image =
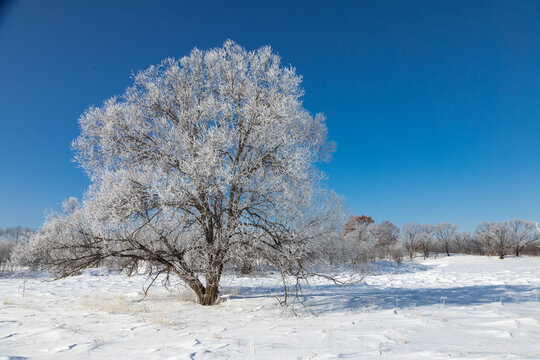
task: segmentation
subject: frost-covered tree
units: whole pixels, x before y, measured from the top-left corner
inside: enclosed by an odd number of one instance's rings
[[[536,222],[526,221],[519,219],[500,222],[484,222],[476,227],[475,234],[478,239],[482,244],[485,252],[489,255],[498,255],[502,260],[506,254],[514,253],[517,256],[519,256],[524,247],[540,240],[540,232]]]
[[[422,235],[424,231],[424,226],[418,223],[407,223],[402,226],[401,231],[401,238],[404,245],[409,255],[409,258],[412,260],[415,254],[418,250]]]
[[[434,227],[430,225],[415,223],[407,223],[402,226],[401,233],[401,240],[410,257],[411,261],[417,251],[421,251],[425,259],[428,257],[431,251],[434,234]]]
[[[22,243],[24,238],[25,238],[30,234],[32,230],[27,227],[17,226],[4,229],[0,228],[0,271],[4,270],[9,268],[12,262],[12,254],[16,247]]]
[[[12,242],[0,236],[0,271],[1,271],[5,270],[10,260],[12,252],[16,244],[15,242]]]
[[[379,224],[377,225],[376,230],[376,234],[378,246],[383,248],[387,248],[397,243],[399,235],[399,229],[389,221],[384,220]]]
[[[475,234],[484,246],[485,252],[489,255],[498,255],[500,259],[504,259],[504,256],[508,254],[511,250],[512,240],[513,234],[509,222],[483,222],[476,227]]]
[[[433,244],[435,226],[427,224],[423,224],[422,227],[422,231],[420,234],[418,241],[418,249],[422,252],[424,259],[428,258],[432,250]]]
[[[383,221],[379,224],[375,224],[374,220],[368,216],[363,215],[361,216],[354,216],[349,219],[344,229],[344,242],[356,255],[353,262],[360,263],[374,261],[378,259],[383,259],[390,258],[401,264],[403,253],[403,249],[398,245],[399,229],[389,221]]]
[[[457,252],[468,254],[474,254],[478,255],[483,253],[482,245],[478,238],[469,232],[455,232],[453,243]]]
[[[378,257],[381,259],[387,258],[396,261],[396,263],[400,264],[403,256],[403,249],[400,245],[398,240],[400,229],[390,222],[385,220],[376,226],[376,235],[377,241]]]
[[[528,245],[540,241],[540,231],[536,222],[519,219],[515,219],[507,222],[508,226],[510,227],[511,235],[511,240],[515,255],[519,256],[522,250]]]
[[[315,165],[331,153],[332,147],[326,138],[325,118],[321,115],[312,116],[302,105],[301,78],[292,67],[284,67],[269,46],[249,52],[230,40],[223,47],[204,51],[196,49],[182,59],[168,59],[137,74],[131,87],[121,96],[108,99],[101,107],[92,107],[79,118],[81,134],[73,143],[76,159],[93,182],[80,205],[73,201],[67,203],[63,214],[52,214],[36,237],[34,247],[43,250],[44,264],[61,276],[66,276],[107,259],[114,259],[119,269],[135,270],[141,262],[151,265],[148,271],[153,275],[165,273],[178,275],[196,294],[201,304],[210,305],[216,302],[224,265],[231,261],[249,259],[254,255],[279,269],[285,275],[306,276],[304,269],[315,240],[336,228],[334,204],[338,203],[321,189],[322,174]]]
[[[344,232],[344,240],[346,244],[351,246],[350,250],[354,255],[353,262],[360,263],[375,261],[377,256],[376,250],[377,240],[377,226],[371,218],[362,216],[360,217],[355,216],[350,218],[345,227]]]
[[[458,227],[457,225],[450,223],[440,223],[435,226],[434,230],[434,234],[436,239],[443,247],[447,255],[450,256],[450,245],[454,238]]]

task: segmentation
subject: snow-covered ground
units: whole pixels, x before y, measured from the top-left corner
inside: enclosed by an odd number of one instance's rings
[[[107,273],[102,270],[90,270],[79,276],[52,282],[42,274],[0,274],[0,359],[190,359],[332,359],[337,358],[360,359],[384,358],[401,359],[440,359],[457,358],[480,359],[540,359],[540,258],[511,258],[500,260],[494,257],[453,256],[407,263],[400,267],[378,264],[379,275],[370,275],[357,285],[335,286],[323,280],[314,281],[311,287],[304,289],[305,300],[316,317],[300,307],[298,316],[292,316],[292,309],[282,309],[272,296],[279,289],[278,277],[224,277],[222,294],[231,294],[227,301],[213,307],[202,307],[190,301],[190,294],[180,285],[170,291],[156,285],[145,300],[141,301],[141,286],[149,281],[143,276],[129,277]]]

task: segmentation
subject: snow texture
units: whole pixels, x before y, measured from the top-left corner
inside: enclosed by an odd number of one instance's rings
[[[540,258],[499,258],[455,255],[450,257],[406,262],[400,267],[384,262],[374,265],[374,273],[355,285],[335,286],[324,280],[314,281],[304,291],[305,299],[314,315],[302,308],[294,308],[299,316],[292,316],[293,309],[279,307],[272,295],[279,292],[280,278],[276,275],[241,277],[225,275],[222,281],[222,303],[205,308],[193,302],[191,293],[180,284],[170,290],[156,285],[142,302],[141,288],[149,279],[145,276],[128,277],[110,273],[102,269],[90,269],[81,275],[52,282],[43,273],[5,273],[0,279],[0,359],[220,359],[371,359],[375,358],[398,359],[536,359],[540,358]],[[334,275],[345,277],[355,276],[351,269]]]

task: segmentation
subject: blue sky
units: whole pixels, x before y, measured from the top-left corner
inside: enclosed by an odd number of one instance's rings
[[[131,74],[167,57],[182,57],[194,47],[205,49],[221,45],[228,37],[250,50],[268,44],[304,77],[305,107],[313,113],[324,112],[328,118],[329,136],[339,145],[331,163],[322,165],[328,176],[328,186],[346,197],[350,212],[372,215],[377,222],[386,219],[398,225],[408,222],[433,223],[451,221],[470,231],[479,221],[521,218],[540,221],[540,1],[303,1],[242,1],[48,1],[12,1],[0,9],[0,227],[23,225],[40,227],[45,209],[56,209],[67,196],[80,197],[90,182],[72,160],[71,142],[78,134],[77,117],[90,106],[121,92],[131,83]]]

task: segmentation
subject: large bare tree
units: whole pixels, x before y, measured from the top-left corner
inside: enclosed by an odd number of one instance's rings
[[[320,160],[328,158],[332,147],[326,138],[325,118],[321,115],[312,116],[302,105],[301,79],[292,67],[283,67],[269,46],[250,52],[228,40],[223,47],[204,51],[196,49],[182,59],[169,59],[136,74],[133,85],[121,96],[108,99],[101,107],[92,107],[79,119],[81,134],[73,143],[77,160],[93,182],[80,205],[74,201],[67,202],[63,214],[52,214],[36,237],[34,244],[42,253],[43,262],[60,276],[66,276],[107,259],[114,259],[118,268],[133,271],[141,261],[151,265],[148,270],[152,275],[175,274],[191,287],[202,305],[213,305],[218,298],[220,277],[227,262],[256,256],[279,269],[285,275],[305,276],[304,265],[313,243],[322,234],[336,229],[332,224],[334,198],[329,199],[321,187],[322,173],[315,167]]]
[[[447,256],[450,256],[450,245],[454,238],[458,227],[457,225],[450,223],[440,223],[435,226],[434,231],[435,237],[439,243],[443,246]]]

